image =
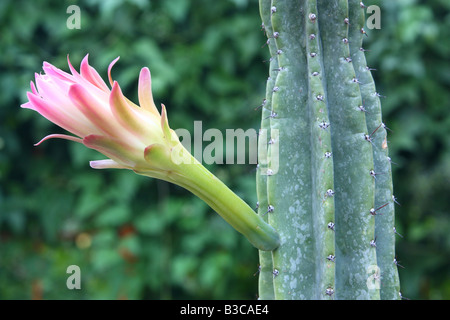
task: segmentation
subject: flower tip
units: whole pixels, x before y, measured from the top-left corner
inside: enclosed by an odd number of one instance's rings
[[[112,85],[111,91],[116,90],[121,90],[119,83],[115,80],[114,79],[111,85]]]
[[[86,54],[83,58],[80,64],[80,71],[84,68],[82,67],[87,67],[89,64],[88,60],[89,54]]]
[[[151,95],[151,74],[149,68],[145,67],[143,67],[142,69],[141,67],[139,78],[139,85],[141,90],[144,89],[149,91]]]
[[[34,144],[32,145],[35,147],[39,146],[41,143],[47,140],[52,138],[52,135],[49,135],[45,137],[41,139],[41,140]]]
[[[20,107],[26,109],[31,109],[31,103],[29,102],[27,102],[22,104],[21,103]]]
[[[21,105],[21,107],[27,108],[35,110],[36,109],[35,105],[40,102],[40,97],[39,99],[38,95],[33,92],[27,92],[26,95],[27,93],[28,102]]]
[[[78,75],[78,73],[74,67],[72,65],[69,58],[69,53],[67,56],[67,62],[70,70],[73,76]]]
[[[141,76],[144,75],[147,77],[150,77],[151,79],[151,73],[148,67],[143,67],[140,72]]]
[[[31,90],[34,95],[38,95],[38,92],[35,85],[33,81],[30,81],[30,86]]]
[[[73,141],[77,142],[82,143],[83,140],[77,137],[72,136],[63,134],[50,134],[43,138],[38,142],[34,144],[34,146],[38,146],[43,142],[49,139],[57,138],[62,139]]]
[[[138,87],[138,91],[139,103],[142,108],[150,112],[156,116],[160,115],[157,109],[153,100],[152,87],[152,83],[151,74],[149,68],[143,67],[140,72],[139,79]]]
[[[119,56],[111,62],[108,67],[108,78],[111,85],[111,86],[113,85],[113,81],[111,76],[111,72],[112,68],[115,64],[120,58],[120,56]]]
[[[161,127],[163,131],[164,135],[166,139],[170,139],[171,137],[171,133],[170,128],[168,123],[168,119],[166,109],[164,104],[161,104]]]
[[[110,95],[110,104],[114,102],[114,99],[125,99],[125,97],[123,95],[122,91],[118,82],[117,81],[113,81]]]
[[[43,139],[42,139],[38,142],[32,145],[35,147],[39,146],[45,139],[44,137]]]

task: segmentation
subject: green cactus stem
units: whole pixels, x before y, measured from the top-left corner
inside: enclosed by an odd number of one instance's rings
[[[269,77],[263,106],[261,128],[268,136],[260,135],[259,162],[257,185],[259,212],[280,234],[280,246],[270,255],[266,252],[260,252],[260,286],[259,295],[262,299],[399,299],[399,283],[395,255],[394,208],[391,166],[385,141],[386,131],[381,119],[381,107],[379,98],[361,46],[364,34],[364,5],[356,0],[304,0],[300,1],[260,0],[260,11],[271,54]]]
[[[259,216],[255,213],[253,209],[232,191],[221,181],[210,172],[191,155],[187,152],[183,152],[187,160],[178,164],[173,166],[173,170],[169,172],[166,180],[174,183],[190,191],[204,201],[235,229],[246,237],[253,246],[262,251],[270,251],[276,249],[279,244],[279,236],[277,232]],[[145,175],[145,172],[139,173]]]

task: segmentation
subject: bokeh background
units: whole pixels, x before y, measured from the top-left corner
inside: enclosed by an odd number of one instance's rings
[[[118,56],[122,57],[113,69],[113,78],[118,80],[127,96],[137,102],[137,81],[140,68],[147,66],[152,70],[154,96],[157,104],[164,103],[168,109],[171,127],[192,130],[194,120],[203,120],[203,129],[259,128],[260,112],[253,109],[262,103],[268,71],[268,55],[256,0],[179,0],[153,1],[137,0],[33,1],[1,0],[0,9],[0,299],[257,299],[257,250],[201,201],[182,189],[164,182],[138,176],[128,171],[114,170],[94,171],[87,162],[102,156],[78,144],[66,141],[51,140],[36,148],[32,145],[47,134],[62,131],[33,111],[20,108],[35,72],[41,72],[43,60],[67,71],[67,54],[76,68],[88,52],[89,60],[105,79],[108,63]],[[446,0],[423,0],[367,1],[366,5],[375,4],[381,7],[381,30],[367,30],[369,36],[365,42],[369,64],[373,69],[378,91],[387,97],[382,100],[384,121],[393,132],[389,134],[389,144],[393,165],[395,194],[402,206],[397,206],[397,230],[404,238],[397,237],[397,259],[402,266],[400,273],[403,296],[412,299],[450,299],[450,293],[450,107],[450,3]],[[249,165],[210,165],[210,169],[249,204],[256,205],[255,168]],[[66,8],[73,3],[81,8],[81,29],[68,29]],[[67,290],[68,265],[78,265],[81,269],[81,290]]]

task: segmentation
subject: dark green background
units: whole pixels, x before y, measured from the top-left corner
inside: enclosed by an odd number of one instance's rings
[[[148,1],[141,0],[29,1],[1,0],[0,8],[0,299],[255,299],[257,295],[257,251],[201,201],[184,190],[164,182],[138,176],[129,171],[113,170],[95,171],[88,166],[89,160],[103,158],[99,154],[73,142],[52,139],[38,147],[32,145],[47,134],[63,131],[32,111],[20,108],[35,72],[41,72],[43,60],[67,71],[67,54],[76,68],[85,54],[89,53],[89,61],[106,80],[106,67],[113,58],[121,56],[113,71],[113,78],[118,80],[127,96],[137,102],[137,81],[140,68],[148,66],[152,72],[155,102],[166,104],[171,127],[192,130],[194,120],[203,120],[203,129],[217,128],[224,132],[228,128],[258,129],[261,114],[253,109],[263,101],[267,71],[268,49],[262,47],[266,40],[262,31],[257,0],[182,0]],[[389,147],[393,161],[395,194],[401,204],[397,209],[397,228],[404,238],[398,238],[397,259],[404,268],[400,272],[403,296],[412,299],[450,299],[450,224],[449,220],[450,168],[450,3],[446,0],[418,1],[410,0],[382,1],[366,1],[366,5],[377,4],[381,9],[381,30],[367,30],[369,36],[365,43],[369,65],[378,70],[373,72],[379,92],[387,97],[382,100],[384,121],[393,132],[389,134]],[[213,165],[208,168],[252,206],[256,203],[254,165]],[[68,290],[66,268],[73,263],[81,268],[81,290]],[[66,9],[72,3],[81,8],[81,30],[68,29]],[[88,238],[92,242],[86,248],[79,240]]]

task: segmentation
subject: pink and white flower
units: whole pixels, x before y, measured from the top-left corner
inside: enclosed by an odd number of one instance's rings
[[[136,105],[123,95],[118,83],[112,80],[111,70],[117,58],[109,65],[108,76],[111,88],[105,83],[95,69],[89,66],[87,55],[82,61],[79,74],[68,61],[71,74],[65,72],[44,61],[43,68],[46,74],[36,74],[35,83],[31,82],[31,92],[27,93],[29,101],[21,106],[36,111],[49,120],[72,134],[50,134],[35,145],[51,138],[60,138],[79,142],[106,155],[109,159],[90,162],[92,168],[115,168],[130,169],[139,174],[169,181],[185,188],[202,199],[237,230],[246,236],[253,245],[261,250],[274,250],[279,244],[279,237],[276,231],[259,216],[243,201],[202,165],[183,147],[174,131],[170,129],[164,104],[160,114],[154,103],[151,88],[151,77],[149,69],[143,68],[140,73],[138,90],[140,106]]]
[[[108,76],[111,88],[106,84],[96,70],[90,66],[87,54],[81,63],[80,72],[77,72],[68,59],[68,63],[71,74],[65,72],[46,62],[42,63],[45,74],[35,74],[35,83],[31,82],[31,92],[26,93],[29,101],[21,107],[34,110],[55,124],[74,135],[51,134],[43,138],[37,145],[50,138],[60,138],[79,142],[106,155],[109,159],[90,162],[92,168],[124,168],[160,178],[161,170],[170,165],[170,154],[174,147],[181,148],[179,140],[175,132],[169,128],[165,106],[162,104],[161,115],[154,103],[151,88],[151,75],[148,68],[141,68],[139,79],[138,94],[140,107],[124,96],[118,83],[112,80],[111,70],[118,58],[111,62],[108,69]]]

